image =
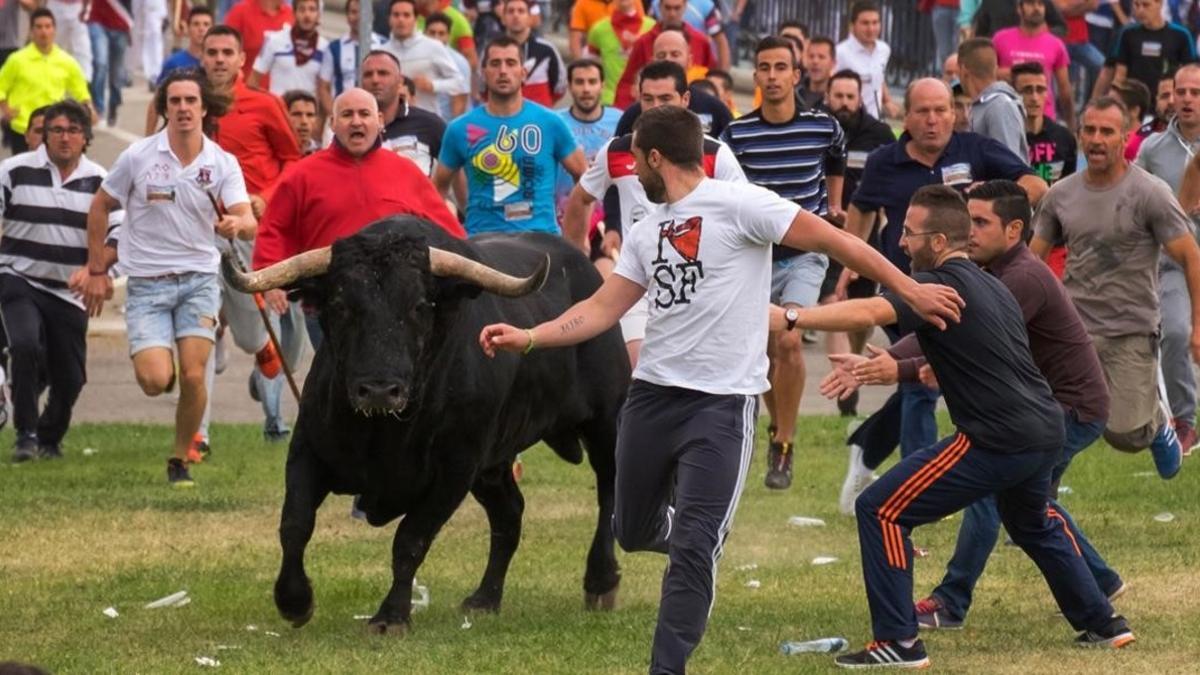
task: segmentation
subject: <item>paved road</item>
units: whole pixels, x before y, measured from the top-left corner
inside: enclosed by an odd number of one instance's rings
[[[118,288],[118,295],[100,318],[91,322],[88,343],[88,382],[75,409],[75,420],[81,422],[111,422],[116,421],[173,423],[175,398],[169,395],[151,399],[144,396],[134,380],[127,353],[128,347],[124,334],[124,320],[120,301],[123,293]],[[141,137],[146,107],[151,99],[144,82],[139,76],[123,93],[125,101],[114,128],[98,128],[88,154],[90,158],[108,167],[124,148]],[[251,356],[238,352],[228,340],[230,348],[229,366],[226,372],[218,377],[212,394],[213,420],[219,422],[259,422],[262,418],[259,406],[250,399],[247,392],[247,382],[253,361]],[[820,398],[815,391],[817,382],[828,370],[827,361],[818,347],[810,345],[807,350],[809,367],[809,393],[802,405],[801,412],[807,414],[829,414],[837,412],[833,404]],[[346,29],[344,16],[330,12],[325,18],[323,32],[327,35],[341,35]],[[868,392],[862,405],[863,410],[872,411],[887,394],[886,389]],[[285,414],[294,419],[297,404],[285,393]],[[301,383],[311,357],[311,349],[298,368]],[[749,96],[737,102],[744,109],[750,109]]]

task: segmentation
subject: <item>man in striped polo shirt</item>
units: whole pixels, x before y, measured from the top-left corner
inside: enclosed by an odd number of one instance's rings
[[[90,112],[79,103],[68,100],[47,107],[43,119],[45,142],[38,150],[17,155],[0,164],[0,200],[3,210],[3,235],[0,239],[0,311],[10,353],[16,442],[12,461],[62,457],[61,442],[67,431],[73,406],[86,380],[85,371],[87,315],[81,301],[69,290],[71,282],[86,274],[87,248],[86,216],[93,196],[107,173],[83,154],[92,137]],[[43,378],[49,389],[47,403],[39,416],[38,407]],[[105,267],[111,266],[116,257],[114,248],[106,247]],[[108,239],[113,240],[115,218],[110,217]]]
[[[843,174],[846,162],[845,139],[840,125],[831,115],[807,108],[795,93],[801,77],[789,41],[773,36],[762,39],[756,47],[755,81],[763,93],[763,106],[730,123],[721,137],[737,157],[750,182],[768,189],[819,216],[835,215],[841,212]],[[770,416],[770,440],[766,486],[773,489],[785,489],[791,485],[794,429],[806,377],[800,332],[786,331],[772,335],[768,345],[771,389],[763,396]],[[778,246],[774,247],[771,302],[793,309],[816,306],[829,261],[825,255]]]

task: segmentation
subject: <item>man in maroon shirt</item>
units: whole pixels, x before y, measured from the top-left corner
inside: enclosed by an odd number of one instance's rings
[[[662,0],[659,4],[659,20],[656,25],[637,39],[632,45],[626,67],[617,85],[614,106],[621,109],[625,109],[635,102],[636,93],[635,86],[639,72],[646,64],[654,60],[653,44],[655,39],[667,28],[682,30],[686,36],[691,50],[693,65],[708,68],[717,68],[728,69],[728,64],[720,64],[713,50],[709,36],[693,28],[683,19],[687,6],[687,0]]]

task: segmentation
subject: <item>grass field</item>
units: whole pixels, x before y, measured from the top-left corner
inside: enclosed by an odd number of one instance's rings
[[[617,612],[589,613],[582,611],[581,571],[594,517],[594,492],[589,470],[564,464],[543,447],[526,453],[524,541],[514,561],[501,614],[465,617],[457,605],[474,588],[485,564],[488,536],[481,508],[469,501],[443,531],[417,576],[433,595],[430,608],[415,615],[412,634],[402,638],[369,636],[356,616],[373,614],[389,583],[391,526],[377,530],[348,517],[349,498],[332,497],[321,511],[307,561],[318,604],[315,619],[303,629],[291,629],[276,613],[270,595],[279,557],[276,534],[285,448],[263,445],[254,426],[215,427],[213,460],[195,470],[198,486],[192,491],[168,490],[163,473],[167,428],[126,425],[81,425],[69,434],[66,461],[0,467],[0,661],[19,658],[64,673],[163,673],[204,671],[194,657],[214,657],[223,671],[251,673],[633,673],[645,671],[664,559],[650,554],[620,555],[624,578]],[[1063,481],[1073,492],[1062,500],[1131,587],[1117,607],[1131,620],[1139,642],[1120,652],[1078,650],[1033,564],[1015,547],[999,546],[977,591],[975,609],[964,631],[924,636],[936,670],[955,673],[1196,672],[1200,646],[1200,460],[1194,459],[1170,484],[1144,474],[1154,469],[1148,455],[1127,456],[1098,445],[1081,455]],[[764,489],[761,446],[721,567],[716,608],[690,669],[698,673],[808,673],[834,670],[828,655],[781,656],[779,641],[844,635],[856,648],[869,637],[854,521],[837,515],[836,498],[844,467],[844,421],[834,418],[804,418],[793,489],[777,494]],[[939,578],[959,525],[957,518],[917,530],[916,542],[932,552],[916,563],[916,592],[925,593]],[[193,601],[185,607],[145,610],[143,604],[185,588]],[[795,528],[786,522],[794,514],[826,519],[824,528]],[[809,561],[820,554],[839,558],[833,565],[813,566]],[[0,449],[11,447],[12,431],[0,433]],[[1175,514],[1170,524],[1152,520],[1161,511]],[[109,605],[120,611],[115,620],[101,613]]]

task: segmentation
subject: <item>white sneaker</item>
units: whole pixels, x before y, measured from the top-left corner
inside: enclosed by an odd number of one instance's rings
[[[877,477],[862,463],[863,447],[852,443],[849,447],[849,459],[847,473],[841,491],[839,499],[839,509],[843,515],[853,516],[855,512],[854,504],[857,498]]]

